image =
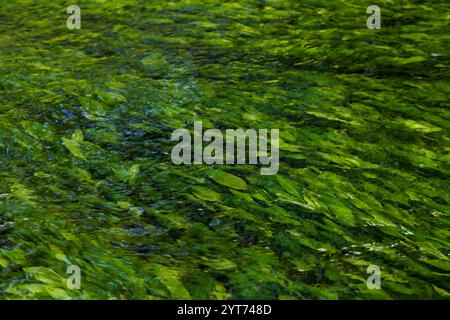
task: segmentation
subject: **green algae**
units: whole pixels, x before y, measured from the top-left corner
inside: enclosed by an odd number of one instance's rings
[[[67,30],[65,1],[0,1],[0,298],[67,299],[350,299],[449,298],[450,211],[449,56],[448,3],[444,1],[377,1],[382,11],[382,30],[367,30],[367,1],[138,1],[78,1],[82,15],[82,30]],[[175,166],[170,160],[170,133],[177,128],[191,128],[194,121],[203,121],[204,128],[280,128],[280,170],[276,176],[261,176],[256,165]],[[68,290],[66,268],[73,263],[82,269],[81,290]],[[381,290],[368,290],[366,284],[368,265],[381,267]]]

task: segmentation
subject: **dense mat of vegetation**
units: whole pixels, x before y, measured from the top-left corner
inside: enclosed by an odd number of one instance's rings
[[[450,298],[450,198],[449,33],[450,3],[446,1],[375,1],[382,9],[382,30],[368,30],[366,9],[373,1],[277,0],[77,1],[82,11],[82,30],[67,30],[67,1],[1,0],[0,13],[0,298],[165,299],[174,298],[215,299],[232,298],[293,299]],[[177,166],[170,161],[170,134],[175,128],[189,128],[199,119],[208,128],[280,128],[280,172],[274,176],[261,176],[257,165]],[[76,264],[82,269],[82,290],[66,289],[66,266]],[[366,289],[366,268],[374,263],[382,269],[381,291]]]

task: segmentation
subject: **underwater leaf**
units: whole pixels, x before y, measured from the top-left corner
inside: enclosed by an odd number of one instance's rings
[[[31,202],[36,199],[36,194],[35,196],[34,191],[29,189],[23,185],[19,183],[14,183],[11,187],[11,192],[14,197],[27,202]]]
[[[80,129],[76,129],[72,135],[71,138],[72,140],[78,142],[82,142],[84,140],[84,136],[82,131]]]
[[[296,196],[299,196],[298,190],[299,188],[293,181],[286,178],[280,175],[276,175],[276,178],[280,185],[289,193]]]
[[[3,267],[7,267],[9,263],[9,261],[5,259],[0,257],[0,266]]]
[[[409,58],[395,57],[387,57],[383,56],[375,59],[376,61],[380,63],[384,63],[394,65],[404,65],[414,63],[422,62],[426,60],[426,58],[422,56],[414,56]]]
[[[310,248],[321,252],[325,252],[327,251],[333,253],[337,251],[334,247],[327,243],[321,242],[310,237],[295,230],[288,230],[287,232],[294,236],[299,243],[305,246]]]
[[[207,201],[220,201],[221,199],[221,195],[210,189],[206,187],[200,186],[195,186],[193,187],[192,188],[193,194],[198,198]]]
[[[250,203],[254,202],[252,196],[249,194],[241,192],[236,190],[230,189],[231,192],[236,196],[240,198],[242,198],[246,200],[246,201]]]
[[[230,297],[232,296],[228,293],[227,293],[225,288],[224,285],[219,282],[218,281],[215,285],[215,289],[213,293],[215,299],[220,300],[224,300],[232,298]]]
[[[85,159],[84,155],[78,142],[78,141],[70,139],[64,137],[63,138],[62,137],[64,144],[71,153],[76,157],[81,159]]]
[[[104,104],[91,98],[86,98],[82,100],[83,106],[86,111],[86,117],[89,119],[96,120],[100,120],[107,115],[108,109]]]
[[[63,300],[71,299],[72,297],[68,294],[66,290],[59,288],[50,287],[46,287],[45,289],[50,296],[54,299]]]
[[[51,269],[43,267],[28,267],[22,269],[27,273],[31,274],[36,280],[43,282],[47,284],[62,285],[65,281],[65,279],[61,276]]]
[[[172,295],[174,299],[192,299],[189,293],[180,281],[179,276],[179,271],[163,266],[156,266],[155,269],[157,277],[166,287]]]
[[[208,174],[210,178],[214,180],[216,182],[227,187],[228,187],[240,190],[246,190],[247,188],[247,183],[241,178],[226,172],[219,170],[211,170]]]
[[[225,270],[232,269],[237,267],[235,263],[232,261],[225,258],[215,259],[211,259],[203,258],[202,260],[202,264],[204,264],[214,269],[219,270]]]
[[[27,294],[31,294],[36,297],[46,296],[47,295],[46,288],[47,290],[47,285],[43,284],[31,283],[33,284],[27,284],[17,285],[9,288],[5,291],[9,294],[14,295],[23,299]]]
[[[139,174],[140,172],[140,168],[139,164],[135,164],[130,167],[129,168],[125,166],[116,165],[113,169],[114,174],[120,179],[124,181],[128,182],[132,184],[134,183],[136,178]]]
[[[350,209],[345,205],[341,202],[334,199],[328,198],[326,204],[328,207],[337,218],[339,222],[343,223],[350,226],[354,226],[355,224],[355,218],[351,209]]]
[[[166,60],[163,55],[160,54],[155,52],[155,53],[148,54],[148,55],[140,60],[142,64],[146,65],[147,66],[152,65],[150,66],[158,67],[167,63]]]
[[[430,259],[421,259],[421,261],[423,261],[435,267],[446,271],[450,271],[450,261],[448,260]]]
[[[101,100],[107,104],[111,105],[115,105],[114,104],[126,101],[126,97],[118,93],[114,92],[99,92],[98,95]]]
[[[61,249],[53,245],[50,245],[50,248],[53,254],[57,260],[62,261],[68,263],[69,263],[67,257]]]
[[[432,285],[433,289],[441,296],[447,299],[449,299],[450,297],[450,292],[435,285]]]
[[[404,124],[408,127],[414,130],[420,131],[425,133],[438,132],[442,130],[441,128],[437,127],[425,122],[419,122],[409,119],[408,120],[404,120]]]
[[[34,138],[39,139],[44,139],[48,141],[54,142],[55,140],[55,136],[53,132],[48,127],[36,122],[26,120],[21,122],[21,125],[25,128],[26,132],[34,137]]]

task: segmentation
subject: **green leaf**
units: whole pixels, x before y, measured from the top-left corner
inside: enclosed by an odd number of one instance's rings
[[[67,300],[72,298],[66,291],[66,290],[59,288],[52,288],[54,287],[47,288],[49,287],[45,288],[45,289],[50,296],[54,299],[63,300]]]
[[[114,92],[99,92],[98,95],[101,100],[107,104],[111,105],[122,102],[126,101],[126,97],[118,93]]]
[[[435,267],[446,271],[450,271],[450,261],[443,260],[437,259],[424,259],[420,260],[423,261],[430,265],[434,266]]]
[[[233,269],[237,267],[235,263],[232,261],[225,258],[215,259],[209,259],[203,258],[202,260],[202,264],[204,264],[214,269],[219,270],[224,270]]]
[[[43,267],[29,267],[27,268],[23,268],[24,271],[30,274],[37,280],[43,282],[47,284],[59,285],[63,284],[65,279],[61,276],[51,269]]]
[[[145,57],[140,60],[143,65],[152,67],[154,69],[158,69],[166,65],[168,63],[167,62],[164,56],[160,54],[155,52],[156,53],[151,53]]]
[[[433,289],[441,296],[447,299],[449,299],[450,297],[450,292],[449,292],[444,289],[438,287],[434,285],[432,285]]]
[[[172,295],[174,299],[192,299],[189,293],[180,281],[179,279],[180,277],[178,271],[165,266],[156,266],[155,269],[157,276],[158,280],[160,280],[166,287]]]
[[[289,193],[293,195],[299,196],[298,190],[300,189],[294,182],[280,175],[276,175],[276,178],[279,184]]]
[[[14,183],[11,187],[11,192],[14,197],[23,201],[28,202],[33,202],[36,198],[35,194],[34,196],[34,191],[27,188],[23,185],[19,183]]]
[[[75,140],[70,139],[63,137],[62,139],[64,143],[64,144],[71,153],[76,157],[81,159],[85,159],[84,155],[81,149],[79,142]]]
[[[27,120],[21,122],[21,125],[25,128],[26,132],[32,136],[37,139],[44,139],[51,142],[55,141],[55,137],[53,132],[48,127],[41,124],[40,123]]]
[[[206,187],[200,186],[195,186],[193,187],[192,188],[193,194],[198,198],[207,201],[220,201],[221,199],[221,195],[210,189]]]
[[[0,257],[0,266],[3,267],[7,267],[9,263],[9,261],[5,259]]]
[[[252,196],[249,194],[245,193],[235,190],[231,189],[231,192],[236,196],[240,198],[242,198],[246,200],[246,201],[250,203],[254,202]]]
[[[248,187],[245,181],[241,178],[226,172],[219,170],[211,170],[208,174],[209,177],[216,182],[227,187],[228,187],[240,190],[247,190]]]
[[[116,176],[120,179],[126,182],[128,182],[132,184],[134,183],[136,178],[139,174],[140,172],[140,168],[139,164],[135,164],[128,168],[124,166],[116,165],[118,166],[113,167],[113,171]]]

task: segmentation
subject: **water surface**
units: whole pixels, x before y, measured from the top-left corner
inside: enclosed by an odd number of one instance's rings
[[[382,10],[382,30],[368,30],[366,25],[368,1],[214,1],[99,1],[76,1],[82,11],[82,30],[67,30],[67,1],[0,1],[0,273],[0,298],[72,299],[353,299],[448,298],[450,294],[450,201],[449,32],[450,4],[446,1],[376,1]],[[175,166],[170,159],[172,130],[192,127],[194,121],[203,121],[204,128],[280,128],[280,170],[276,176],[262,176],[257,165]],[[73,263],[82,269],[81,291],[66,289],[66,268]],[[368,265],[379,265],[382,277],[381,290],[368,290],[366,283]],[[229,173],[215,180],[211,170]]]

